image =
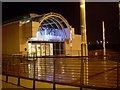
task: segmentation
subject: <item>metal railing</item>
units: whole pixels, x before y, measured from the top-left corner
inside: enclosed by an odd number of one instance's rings
[[[113,58],[115,57],[110,58],[112,59],[111,61],[107,59],[107,56],[105,59],[101,58],[102,59],[83,57],[68,57],[64,56],[41,57],[36,57],[38,56],[30,57],[34,59],[32,60],[28,60],[29,57],[25,56],[8,56],[10,57],[3,58],[2,65],[2,72],[5,76],[6,74],[6,83],[8,80],[8,76],[16,76],[18,79],[18,85],[20,85],[20,79],[23,78],[29,79],[33,80],[33,89],[35,90],[35,81],[44,81],[49,83],[53,83],[53,89],[55,90],[56,86],[56,84],[69,85],[78,87],[83,88],[94,88],[114,89],[119,89],[120,87],[120,65],[119,58]],[[116,60],[113,60],[114,59]]]
[[[48,50],[43,52],[40,51],[30,52],[21,51],[19,54],[31,57],[36,56],[38,57],[43,56],[81,56],[81,50],[63,50],[59,49],[55,49],[51,51]]]

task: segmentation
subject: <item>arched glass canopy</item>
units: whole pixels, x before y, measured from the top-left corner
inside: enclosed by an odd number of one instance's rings
[[[71,29],[70,26],[66,19],[61,15],[56,13],[51,12],[51,13],[40,15],[38,15],[38,16],[31,19],[31,21],[35,21],[39,22],[40,25],[39,26],[38,30],[36,34],[36,37],[35,38],[31,38],[31,40],[44,41],[62,41],[69,40],[73,37],[71,37],[71,31],[70,33]]]

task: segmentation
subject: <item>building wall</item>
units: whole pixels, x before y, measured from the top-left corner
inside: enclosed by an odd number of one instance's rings
[[[72,41],[68,40],[70,41],[65,41],[65,51],[67,56],[81,56],[81,35],[74,35],[74,39],[72,39]]]
[[[68,56],[81,56],[81,35],[76,35],[74,32],[74,28],[71,29],[72,40],[69,40],[65,41],[65,54]]]
[[[19,28],[19,32],[20,46],[20,52],[25,52],[25,47],[27,50],[28,52],[28,41],[30,37],[31,39],[32,35],[32,22],[26,23],[25,23],[20,22]]]
[[[32,21],[34,22],[24,23],[20,22],[20,26],[19,24],[20,28],[19,26],[19,31],[20,33],[19,34],[20,38],[19,36],[20,40],[20,52],[25,52],[25,48],[26,48],[28,53],[28,40],[32,37],[36,37],[36,34],[39,27],[39,23],[37,22]]]
[[[3,24],[2,31],[2,54],[4,55],[8,54],[12,54],[19,53],[20,48],[19,45],[19,22],[14,22],[16,23],[11,23],[4,25]]]
[[[37,22],[31,22],[27,23],[19,22],[15,22],[17,23],[13,23],[5,25],[4,25],[2,29],[3,29],[2,32],[2,54],[14,54],[22,52],[24,52],[26,47],[27,51],[28,51],[28,42],[29,38],[34,37],[36,37],[36,33],[38,29],[39,25],[39,23]]]
[[[65,48],[64,46],[65,51],[65,55],[68,56],[72,55],[71,54],[71,50],[72,50],[70,47],[70,40],[66,40],[68,41],[65,41],[65,46],[64,44]]]
[[[74,39],[72,41],[72,55],[75,56],[81,56],[81,35],[74,35]]]
[[[28,52],[28,40],[32,37],[34,37],[32,38],[36,37],[36,32],[37,32],[39,27],[39,23],[37,22],[31,22],[27,23],[19,22],[15,22],[17,23],[7,24],[9,25],[4,25],[3,27],[2,36],[3,34],[2,38],[3,42],[2,40],[2,53],[5,54],[15,54],[21,52],[25,52],[25,47],[27,50],[26,52]],[[65,48],[65,54],[69,56],[80,56],[81,54],[81,36],[79,35],[74,34],[74,29],[72,29],[72,41],[69,40],[65,41],[65,45],[64,50]]]
[[[32,22],[32,37],[36,37],[36,34],[40,25],[39,22]]]

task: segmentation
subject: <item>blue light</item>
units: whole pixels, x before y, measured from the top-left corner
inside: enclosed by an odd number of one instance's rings
[[[36,35],[36,37],[35,38],[31,38],[31,40],[44,41],[63,41],[67,39],[71,39],[71,34],[70,36],[71,33],[70,32],[66,27],[65,30],[61,30],[52,28],[40,27],[37,32]],[[66,36],[65,37],[65,35],[66,35]]]

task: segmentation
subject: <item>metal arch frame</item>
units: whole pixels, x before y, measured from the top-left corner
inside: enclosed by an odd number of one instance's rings
[[[62,29],[61,24],[57,25],[59,24],[56,24],[55,18],[54,20],[52,19],[50,18],[52,17],[47,18],[54,23],[59,30],[61,26],[61,30]]]
[[[42,28],[42,26],[39,26],[39,28]],[[44,26],[49,27],[47,25]],[[44,23],[43,21],[42,23]]]
[[[54,20],[49,17],[50,18],[45,19],[45,21],[46,21],[53,27],[55,26],[51,25],[53,24],[59,29],[61,28],[62,29],[61,25],[56,24],[55,18]],[[49,22],[48,19],[54,23],[51,24],[50,22]],[[44,22],[44,21],[43,20],[43,22]],[[46,24],[46,26],[47,26],[47,25]]]
[[[64,21],[64,22],[70,31],[71,31],[71,28],[67,20],[61,15],[57,13],[49,12],[51,13],[44,14],[42,18],[39,20],[40,25],[41,27],[42,22],[46,19],[53,16],[56,17],[57,17]]]
[[[44,23],[44,21],[48,22],[50,26],[53,28],[54,26],[47,19],[45,19],[42,23]],[[39,28],[42,28],[42,26],[39,26]],[[45,25],[48,28],[48,25]],[[44,24],[43,25],[44,25]]]
[[[64,26],[63,28],[63,25],[59,22],[61,21],[58,21],[55,17],[52,16],[48,18],[56,22],[55,25],[59,26],[58,25],[59,23],[59,25],[63,31]],[[58,24],[56,24],[57,22]]]
[[[45,21],[49,23],[49,25],[53,28],[54,27],[46,18]],[[44,21],[43,20],[43,22],[44,22]],[[46,26],[47,26],[47,25],[46,24]]]
[[[52,17],[50,17],[44,20],[42,23],[44,23],[44,24],[41,24],[40,28],[43,25],[45,24],[46,27],[48,27],[48,25],[47,24],[49,24],[53,28],[55,27],[52,24],[54,24],[60,30],[60,29],[63,29],[63,26],[61,25],[61,23],[59,23],[59,21]],[[45,20],[47,22],[47,24],[44,23]],[[52,24],[48,20],[52,21]],[[58,24],[57,23],[58,23]],[[59,25],[58,25],[59,24]]]
[[[52,16],[53,17],[48,17],[53,19],[61,26],[62,30],[64,30],[65,37],[67,37],[66,33],[63,26],[60,22],[59,20]]]
[[[51,19],[51,17],[47,18],[54,23],[59,30],[61,25],[56,24],[55,19],[53,19],[55,20]],[[62,27],[61,26],[61,28],[62,28]]]

